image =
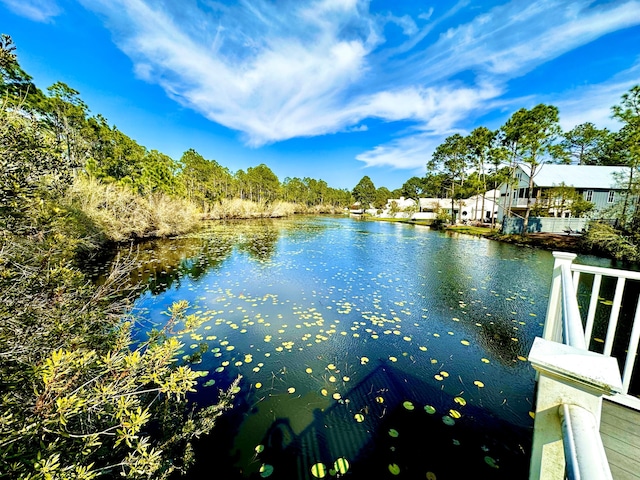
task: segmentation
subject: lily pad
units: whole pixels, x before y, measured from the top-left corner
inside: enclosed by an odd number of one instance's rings
[[[489,456],[485,456],[484,459],[485,463],[491,467],[497,469],[499,468],[499,465],[497,465],[496,460]]]
[[[429,414],[433,414],[437,411],[436,410],[433,406],[429,405],[425,405],[424,408],[425,411]]]
[[[326,466],[322,463],[315,463],[311,468],[311,472],[314,477],[319,478],[323,478],[326,476],[327,472]]]
[[[399,432],[396,430],[392,428],[393,429],[389,429],[388,434],[389,432],[389,436],[391,436],[393,438],[397,438],[399,436]]]
[[[393,463],[388,465],[389,472],[393,475],[399,475],[400,473],[400,468],[398,464]]]
[[[411,401],[407,401],[403,402],[403,407],[409,411],[414,410],[415,406],[414,405]]]
[[[274,467],[272,465],[268,464],[264,464],[259,468],[260,475],[262,478],[266,478],[270,476],[273,472],[274,471]]]
[[[334,463],[334,469],[336,472],[344,475],[348,470],[349,468],[349,463],[346,458],[342,457],[337,459]]]
[[[451,426],[455,425],[455,421],[452,417],[448,416],[444,416],[443,415],[442,420],[445,425]]]

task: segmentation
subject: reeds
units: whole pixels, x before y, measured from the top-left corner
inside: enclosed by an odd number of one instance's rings
[[[142,196],[125,187],[112,184],[104,184],[94,179],[85,177],[77,177],[69,191],[68,202],[75,207],[83,211],[85,215],[101,229],[110,241],[121,242],[136,239],[173,236],[187,233],[198,226],[203,217],[195,205],[184,199],[171,197],[165,194],[158,193]]]

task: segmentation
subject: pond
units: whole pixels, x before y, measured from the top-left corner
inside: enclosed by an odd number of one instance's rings
[[[192,400],[203,407],[240,374],[242,378],[234,408],[221,418],[212,435],[197,444],[198,465],[189,478],[275,478],[292,480],[306,478],[412,478],[451,479],[464,478],[527,478],[533,422],[534,371],[526,359],[534,337],[541,335],[553,263],[551,252],[513,246],[472,236],[449,234],[406,224],[363,221],[346,217],[300,217],[280,220],[213,223],[194,236],[141,245],[134,277],[148,286],[135,303],[134,313],[140,317],[140,335],[167,322],[167,311],[174,301],[188,300],[190,311],[206,319],[196,332],[181,337],[185,358],[196,353],[200,361],[193,367],[205,373]]]

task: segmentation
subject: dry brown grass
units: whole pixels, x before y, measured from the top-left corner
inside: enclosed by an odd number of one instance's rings
[[[82,177],[77,177],[69,192],[68,202],[83,211],[105,234],[108,239],[117,242],[143,238],[166,237],[187,233],[197,227],[201,220],[201,215],[196,206],[186,200],[173,198],[163,194],[154,194],[146,196],[139,195],[126,188],[111,184],[104,184],[94,179]]]
[[[213,205],[205,217],[212,220],[229,219],[271,218],[279,218],[293,215],[295,212],[295,205],[291,203],[278,201],[270,204],[253,202],[246,200],[234,199],[224,200],[217,204]]]

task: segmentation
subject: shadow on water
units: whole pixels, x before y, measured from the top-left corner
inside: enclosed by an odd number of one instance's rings
[[[274,418],[261,442],[264,449],[255,455],[249,465],[231,465],[239,460],[238,455],[228,455],[226,451],[249,407],[240,406],[224,419],[209,438],[203,439],[196,449],[197,457],[205,459],[189,473],[189,478],[264,478],[260,471],[262,464],[274,467],[270,478],[291,480],[317,478],[312,473],[312,467],[318,463],[325,465],[327,479],[339,472],[331,471],[338,459],[346,459],[349,466],[344,476],[352,479],[413,478],[461,479],[466,478],[516,479],[528,477],[531,429],[515,426],[497,418],[484,409],[468,404],[430,385],[419,377],[409,375],[385,362],[381,362],[376,368],[338,401],[332,402],[328,409],[314,409],[311,422],[297,435],[288,418],[280,417]],[[389,466],[397,466],[399,473],[392,474]],[[212,462],[217,454],[224,462]]]

